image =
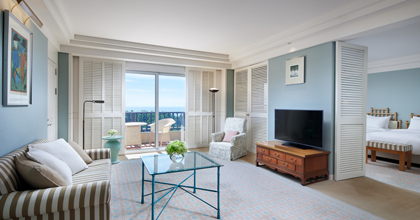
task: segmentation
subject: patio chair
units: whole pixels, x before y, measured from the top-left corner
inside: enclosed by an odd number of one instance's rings
[[[227,118],[224,127],[224,131],[211,134],[212,142],[210,142],[209,155],[216,158],[227,160],[235,160],[239,158],[247,155],[247,138],[246,134],[247,130],[246,119],[240,118]],[[223,142],[225,135],[227,131],[234,131],[239,133],[226,142]]]
[[[159,146],[161,146],[163,142],[170,142],[171,140],[169,132],[171,128],[172,125],[176,123],[176,121],[171,118],[165,118],[167,119],[163,119],[159,120],[159,128],[158,130],[159,134],[159,138],[158,143],[159,141]],[[151,123],[153,124],[147,125],[150,127],[149,140],[149,147],[151,142],[152,138],[154,142],[155,138],[155,123]]]

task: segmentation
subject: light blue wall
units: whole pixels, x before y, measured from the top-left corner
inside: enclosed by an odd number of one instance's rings
[[[226,116],[229,117],[233,117],[234,115],[234,70],[232,69],[227,69],[226,76]]]
[[[69,53],[63,53],[59,52],[58,55],[58,125],[58,138],[62,138],[68,141],[68,113],[69,81],[68,82],[69,76]]]
[[[21,107],[12,107],[0,106],[0,123],[1,127],[0,138],[0,157],[33,141],[39,139],[47,138],[47,83],[48,61],[48,40],[30,19],[26,26],[33,32],[33,44],[32,95],[32,105]],[[3,22],[4,12],[0,11],[0,36],[3,42]],[[1,60],[3,60],[3,44],[0,44],[1,50],[0,54]],[[0,87],[3,87],[2,77],[0,77]]]
[[[274,140],[274,109],[293,109],[320,110],[324,110],[324,132],[323,136],[324,142],[324,149],[330,151],[329,160],[329,172],[333,175],[334,155],[334,122],[335,100],[335,43],[331,42],[274,58],[269,60],[268,99],[268,140]],[[285,66],[286,60],[301,56],[305,56],[305,83],[285,86]]]
[[[397,112],[398,114],[398,119],[401,119],[403,123],[403,128],[405,128],[405,121],[410,119],[410,113],[420,114],[420,102],[418,97],[420,93],[420,68],[412,69],[370,74],[368,75],[367,98],[367,111],[370,112],[370,108],[389,108],[390,113]]]

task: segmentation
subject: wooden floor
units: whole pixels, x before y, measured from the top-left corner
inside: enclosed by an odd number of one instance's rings
[[[412,191],[390,185],[365,177],[361,177],[342,181],[332,181],[334,180],[325,181],[313,184],[307,186],[323,193],[337,199],[352,205],[376,215],[386,219],[414,219],[420,219],[420,194]],[[255,165],[256,154],[248,152],[248,155],[237,160],[237,162],[248,163]],[[163,151],[161,152],[138,154],[134,154],[123,156],[119,156],[120,161],[139,158],[143,155],[166,153]],[[273,175],[282,175],[287,178],[295,181],[300,184],[300,180],[297,179],[290,175],[280,173],[273,171]],[[195,148],[191,151],[208,152],[208,148]],[[261,167],[263,169],[272,170],[267,168]]]

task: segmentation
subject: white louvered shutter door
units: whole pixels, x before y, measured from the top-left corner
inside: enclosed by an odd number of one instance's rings
[[[212,97],[209,91],[210,88],[214,87],[215,77],[216,77],[215,70],[205,70],[189,68],[188,67],[186,75],[187,86],[186,91],[187,95],[186,128],[186,136],[188,147],[198,147],[209,146],[211,139],[212,120],[211,116],[212,112]]]
[[[80,103],[79,108],[79,112],[83,112],[83,102],[86,100],[105,100],[104,104],[93,103],[87,102],[85,113],[85,149],[103,148],[105,141],[101,140],[103,136],[108,136],[107,131],[113,128],[119,131],[118,134],[124,136],[125,134],[125,115],[124,100],[123,96],[124,92],[124,81],[125,66],[124,62],[114,61],[106,61],[89,58],[80,58],[79,79],[79,84],[82,91],[79,92],[79,97]],[[82,136],[82,123],[83,119],[82,116],[79,120],[80,129],[79,127],[79,143],[83,143]],[[120,153],[125,153],[125,149],[123,146]],[[124,138],[121,143],[124,147]]]
[[[248,110],[248,69],[245,69],[241,70],[235,71],[234,76],[234,81],[235,85],[234,92],[234,116],[237,117],[243,118],[247,118]]]
[[[254,142],[267,141],[267,120],[268,98],[268,66],[265,62],[261,65],[258,65],[251,67],[251,104],[250,117],[248,131],[250,143],[248,144],[250,152],[256,153],[256,146]]]
[[[367,76],[367,48],[362,46],[354,45],[341,42],[336,42],[336,96],[335,131],[335,169],[334,180],[341,180],[363,176],[365,175],[366,139],[366,129],[365,125],[366,119],[366,98]]]

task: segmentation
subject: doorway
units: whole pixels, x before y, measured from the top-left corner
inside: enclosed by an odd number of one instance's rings
[[[184,140],[185,136],[185,75],[154,72],[136,72],[126,72],[125,94],[126,106],[125,114],[126,130],[126,152],[130,153],[149,150],[154,151],[163,149],[170,141],[177,140]]]
[[[57,90],[58,86],[57,65],[52,61],[48,59],[48,104],[47,133],[47,137],[49,141],[52,141],[57,139],[57,95],[58,91]]]

